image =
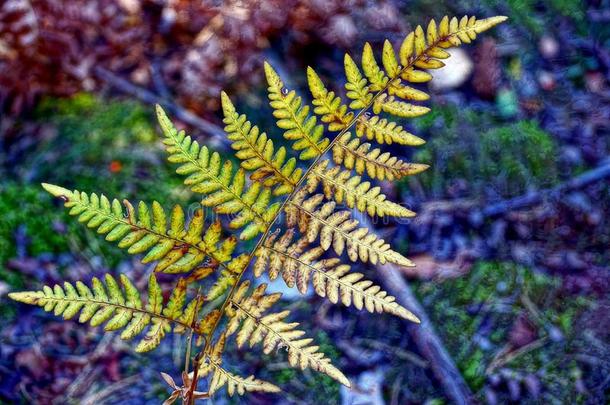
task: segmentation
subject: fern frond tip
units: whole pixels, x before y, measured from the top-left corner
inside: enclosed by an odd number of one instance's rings
[[[394,314],[404,319],[412,322],[417,324],[421,324],[421,320],[414,314],[410,311],[403,307],[399,307],[399,308]]]
[[[477,33],[481,33],[487,30],[492,28],[497,25],[507,20],[509,18],[506,16],[493,16],[495,17],[491,17],[477,21],[475,24],[475,30]]]
[[[73,192],[69,190],[60,186],[55,185],[47,183],[41,183],[42,187],[48,192],[53,195],[53,196],[62,198],[69,199]]]
[[[13,292],[8,294],[8,297],[13,300],[23,303],[33,305],[37,305],[38,301],[44,294],[40,292],[32,291],[26,291],[22,292]]]

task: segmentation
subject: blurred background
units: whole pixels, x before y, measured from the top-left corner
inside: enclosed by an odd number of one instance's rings
[[[436,72],[430,87],[432,112],[422,118],[401,123],[428,142],[423,146],[392,151],[412,161],[432,165],[426,173],[387,185],[386,193],[419,213],[409,223],[377,222],[376,231],[418,264],[416,268],[387,277],[373,268],[362,268],[368,277],[399,289],[401,301],[421,306],[417,312],[430,320],[418,329],[390,316],[374,316],[331,305],[311,295],[298,300],[288,293],[284,303],[357,387],[349,392],[322,375],[288,369],[282,353],[267,356],[229,349],[226,363],[238,372],[276,382],[286,391],[281,395],[254,395],[230,400],[218,394],[215,403],[380,404],[444,404],[470,395],[481,403],[608,403],[610,382],[609,258],[610,254],[610,2],[606,0],[410,1],[386,0],[252,0],[230,1],[140,0],[4,0],[0,2],[0,333],[0,403],[35,404],[160,403],[169,393],[157,372],[177,373],[182,367],[184,344],[180,336],[168,339],[153,355],[138,355],[115,336],[59,319],[36,308],[9,302],[7,292],[124,271],[142,281],[151,270],[71,219],[38,185],[43,181],[115,197],[187,205],[197,203],[166,161],[153,114],[153,103],[161,103],[187,132],[229,157],[231,152],[223,133],[219,105],[219,91],[224,88],[248,118],[278,138],[265,93],[262,60],[269,60],[290,87],[307,96],[305,67],[314,66],[334,91],[343,93],[343,53],[359,54],[366,40],[378,50],[385,37],[397,44],[417,25],[447,15],[508,16],[509,21],[480,36],[475,43],[453,52],[447,68]],[[423,343],[433,341],[436,353]]]

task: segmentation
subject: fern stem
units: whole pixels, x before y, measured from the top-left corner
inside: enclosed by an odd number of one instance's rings
[[[303,174],[292,191],[281,204],[279,209],[272,220],[268,224],[265,231],[249,254],[248,262],[237,276],[235,283],[232,287],[224,301],[220,309],[221,315],[210,330],[206,344],[202,350],[205,354],[210,350],[212,337],[219,324],[225,310],[232,298],[243,275],[252,261],[256,252],[267,238],[273,226],[286,206],[294,197],[299,188],[311,172],[319,163],[323,157],[335,144],[358,120],[363,115],[370,109],[378,98],[387,91],[394,79],[401,76],[403,72],[413,67],[416,62],[425,57],[427,53],[441,42],[447,39],[447,37],[439,38],[433,43],[428,45],[417,57],[412,59],[393,77],[372,97],[368,104],[355,114],[346,127],[339,132],[316,158]]]

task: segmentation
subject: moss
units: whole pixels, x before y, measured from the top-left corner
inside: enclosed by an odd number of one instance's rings
[[[506,363],[503,367],[514,371],[515,375],[538,374],[544,385],[544,395],[548,398],[557,397],[575,398],[578,394],[569,371],[573,368],[579,370],[578,365],[572,363],[572,341],[576,336],[570,327],[576,317],[588,307],[589,301],[584,297],[574,298],[560,296],[560,280],[511,263],[478,262],[467,276],[445,281],[440,284],[424,282],[417,286],[417,293],[421,298],[449,351],[456,361],[466,380],[473,390],[481,393],[488,375],[486,371],[496,355],[508,345],[511,331],[518,317],[525,316],[534,324],[538,338],[547,337],[547,341],[543,346],[525,353]],[[548,337],[552,327],[559,327],[564,335],[564,340],[556,341]],[[556,382],[545,376],[552,376]]]
[[[120,250],[84,228],[73,218],[68,218],[63,209],[40,189],[39,182],[48,182],[89,192],[102,192],[110,197],[148,201],[156,200],[168,208],[175,203],[184,204],[193,199],[191,193],[181,185],[182,179],[174,173],[174,167],[165,162],[165,155],[155,127],[151,108],[132,101],[107,100],[88,94],[79,94],[67,99],[48,98],[42,101],[36,110],[36,119],[54,128],[56,135],[42,142],[35,151],[26,158],[20,168],[25,173],[33,173],[29,185],[5,185],[0,200],[5,212],[0,238],[0,264],[15,255],[14,232],[22,224],[30,242],[27,254],[33,256],[46,252],[57,253],[73,250],[104,258],[107,265],[114,266],[125,257]],[[66,233],[57,230],[68,227]]]
[[[27,241],[24,245],[28,248],[24,253],[31,256],[35,256],[50,252],[62,252],[68,250],[68,241],[65,236],[60,230],[62,222],[66,216],[62,211],[54,212],[52,198],[38,186],[13,183],[0,184],[0,209],[2,213],[0,221],[0,279],[15,288],[23,288],[22,274],[6,269],[6,262],[17,255],[16,237],[25,237]]]
[[[558,16],[571,19],[578,30],[579,34],[584,35],[587,33],[586,19],[586,6],[584,1],[578,0],[550,0],[546,1],[526,0],[485,0],[485,3],[510,16],[512,25],[525,27],[528,31],[539,37],[549,30],[545,28]]]
[[[415,155],[414,161],[431,164],[431,168],[419,176],[426,189],[436,195],[443,196],[454,183],[462,179],[467,182],[466,194],[479,196],[494,193],[504,198],[525,193],[529,187],[546,187],[555,183],[557,179],[557,168],[555,160],[557,155],[555,143],[550,135],[543,130],[533,121],[522,121],[509,125],[497,125],[493,117],[488,114],[478,115],[474,110],[468,110],[459,119],[456,107],[440,107],[438,112],[425,120],[420,120],[416,124],[420,132],[430,134],[428,144],[421,147]]]
[[[183,200],[190,196],[180,186],[181,180],[169,165],[164,163],[164,155],[158,140],[151,108],[132,101],[113,101],[101,99],[89,94],[79,94],[69,99],[45,99],[36,110],[38,119],[56,126],[57,135],[54,139],[41,145],[36,154],[44,156],[33,162],[25,162],[37,166],[36,180],[60,184],[88,191],[104,190],[106,195],[132,198],[137,195],[139,199],[147,200],[156,199],[163,203],[177,198]]]

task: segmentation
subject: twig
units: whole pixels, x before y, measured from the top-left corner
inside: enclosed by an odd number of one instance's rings
[[[152,92],[147,89],[139,87],[110,71],[97,65],[94,69],[94,73],[97,78],[126,94],[130,95],[148,104],[159,104],[172,113],[177,119],[198,129],[210,136],[210,141],[215,145],[227,144],[227,139],[223,130],[221,127],[199,117],[175,103]]]
[[[484,374],[488,375],[492,373],[497,369],[519,357],[520,356],[537,349],[541,347],[548,341],[548,337],[544,336],[515,350],[511,347],[507,346],[498,353],[492,360],[486,370]]]
[[[552,188],[536,191],[517,197],[489,205],[480,211],[483,217],[491,217],[503,214],[507,212],[517,210],[537,204],[549,199],[555,199],[567,192],[583,188],[591,184],[604,179],[610,176],[610,162],[607,162],[594,169],[588,171]]]
[[[131,376],[117,382],[108,386],[94,394],[90,396],[83,399],[82,402],[83,405],[88,405],[99,404],[102,400],[119,391],[123,389],[131,386],[139,380],[141,379],[141,375],[138,374]]]
[[[361,339],[360,341],[368,346],[372,348],[379,349],[392,354],[401,359],[406,360],[412,363],[417,366],[426,369],[430,367],[427,361],[416,354],[410,351],[395,347],[386,343],[372,339]]]
[[[376,265],[377,272],[380,276],[383,284],[389,293],[395,296],[398,303],[412,311],[420,320],[421,324],[409,323],[406,327],[419,350],[429,363],[429,365],[448,398],[455,404],[472,404],[472,394],[452,359],[446,350],[441,340],[437,335],[431,322],[426,313],[402,276],[396,265]]]

